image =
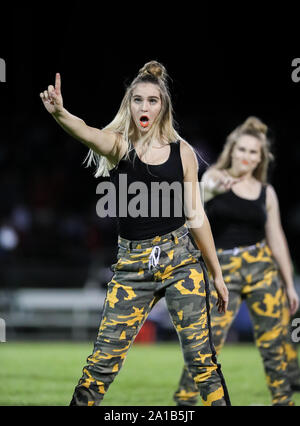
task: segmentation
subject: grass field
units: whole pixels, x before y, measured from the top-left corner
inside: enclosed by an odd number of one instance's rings
[[[19,405],[33,405],[37,406],[46,405],[56,406],[69,404],[74,388],[80,376],[87,357],[92,352],[92,343],[7,343],[0,344],[0,406]],[[182,357],[179,347],[176,343],[151,345],[135,344],[130,351],[123,368],[110,388],[103,402],[102,406],[175,406],[172,396],[176,388],[182,368]],[[234,345],[226,344],[219,358],[230,394],[232,405],[270,405],[271,401],[265,380],[262,364],[256,347],[252,344],[244,344]],[[294,394],[294,402],[300,406],[300,394]]]

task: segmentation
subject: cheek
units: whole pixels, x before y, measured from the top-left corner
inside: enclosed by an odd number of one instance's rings
[[[256,155],[253,159],[253,162],[257,164],[261,161],[261,156],[260,155]]]
[[[153,116],[154,114],[155,118],[159,115],[160,112],[162,107],[161,104],[157,104],[159,105],[155,105],[155,106],[152,111],[153,111]]]
[[[240,152],[236,150],[233,150],[232,153],[232,157],[233,159],[241,157],[240,156]]]
[[[132,117],[134,118],[132,119],[136,119],[137,113],[137,109],[135,105],[133,104],[132,104],[130,109]]]

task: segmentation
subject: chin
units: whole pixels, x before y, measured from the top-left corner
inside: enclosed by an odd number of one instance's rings
[[[251,167],[248,166],[250,165],[244,165],[242,164],[239,169],[240,169],[241,172],[246,173],[244,172],[249,172],[251,168]]]
[[[139,127],[139,131],[144,134],[148,132],[149,131],[149,127],[147,128]]]

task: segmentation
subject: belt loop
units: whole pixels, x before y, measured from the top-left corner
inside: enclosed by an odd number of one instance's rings
[[[177,235],[176,236],[176,232],[172,231],[174,232],[171,232],[172,237],[173,241],[176,245],[179,243],[179,239]]]

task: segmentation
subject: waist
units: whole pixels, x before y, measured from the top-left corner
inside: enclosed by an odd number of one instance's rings
[[[157,235],[153,237],[148,239],[136,240],[132,240],[126,239],[120,236],[118,238],[118,243],[120,247],[125,248],[131,250],[137,249],[138,250],[147,248],[153,246],[159,246],[171,244],[175,241],[175,243],[189,233],[188,226],[185,224],[180,227],[168,233],[161,235]]]
[[[180,217],[147,217],[143,218],[139,217],[135,218],[128,217],[122,218],[118,218],[119,235],[126,240],[135,241],[148,240],[148,241],[158,236],[165,235],[181,227],[185,224],[186,220],[184,214]]]
[[[227,255],[231,255],[236,256],[244,252],[249,251],[253,251],[264,247],[267,245],[265,240],[261,240],[255,244],[245,246],[241,246],[235,247],[231,249],[227,249],[225,250],[221,249],[217,249],[217,254],[218,256]]]
[[[218,223],[213,222],[211,225],[215,242],[216,247],[228,250],[237,247],[251,246],[265,239],[265,227],[256,227],[249,225],[249,227],[245,226],[237,226],[237,224],[228,224],[226,227],[222,226]]]

